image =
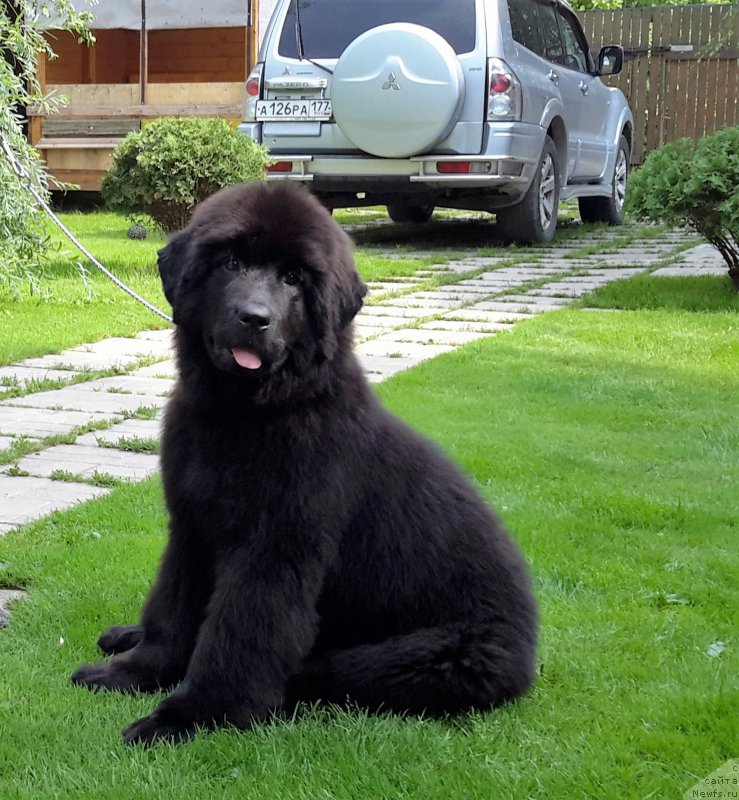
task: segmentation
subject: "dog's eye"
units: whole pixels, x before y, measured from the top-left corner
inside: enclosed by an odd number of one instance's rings
[[[288,272],[284,274],[283,278],[284,282],[290,285],[296,285],[301,283],[302,279],[301,272],[293,270]]]
[[[239,269],[239,263],[237,259],[233,255],[229,255],[229,256],[225,263],[225,268],[230,271],[235,271]]]

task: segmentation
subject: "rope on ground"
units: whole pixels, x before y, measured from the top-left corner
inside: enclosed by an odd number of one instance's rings
[[[30,193],[53,222],[94,266],[118,287],[153,313],[170,323],[174,322],[172,318],[164,312],[154,306],[125,284],[94,257],[65,225],[59,218],[33,184],[24,168],[19,162],[4,137],[0,137],[0,144],[11,167],[18,178],[20,185]]]

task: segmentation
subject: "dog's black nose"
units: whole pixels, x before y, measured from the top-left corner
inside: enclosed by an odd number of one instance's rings
[[[271,309],[262,303],[254,302],[247,303],[237,312],[239,321],[244,325],[261,331],[265,330],[269,327],[271,320]]]

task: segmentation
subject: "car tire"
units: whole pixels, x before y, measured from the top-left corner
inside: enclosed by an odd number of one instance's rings
[[[402,203],[387,204],[387,213],[391,220],[396,223],[410,223],[419,224],[428,222],[432,217],[434,210],[434,205],[430,204],[422,205],[414,205]]]
[[[561,183],[560,157],[552,137],[546,136],[540,158],[531,185],[521,201],[512,207],[502,209],[497,212],[497,221],[505,240],[521,244],[531,244],[548,242],[553,239],[557,223],[558,208]]]
[[[612,193],[610,197],[585,197],[578,200],[580,216],[583,222],[590,223],[606,223],[610,225],[619,225],[623,222],[627,183],[629,171],[629,146],[625,137],[621,136],[617,153],[612,180]]]

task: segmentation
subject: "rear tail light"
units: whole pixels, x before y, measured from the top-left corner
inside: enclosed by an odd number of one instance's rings
[[[251,122],[256,121],[256,102],[261,99],[262,93],[263,63],[257,63],[246,79],[246,102],[244,114],[244,121]]]
[[[275,163],[270,165],[266,168],[268,172],[273,173],[288,173],[292,171],[293,167],[293,163],[290,161],[279,161]]]
[[[486,175],[496,173],[498,168],[498,161],[440,161],[435,163],[438,174],[470,174],[474,175],[479,174]]]
[[[511,120],[517,120],[521,119],[522,97],[521,83],[504,60],[497,58],[489,58],[488,63],[488,102],[487,119],[496,121]]]

